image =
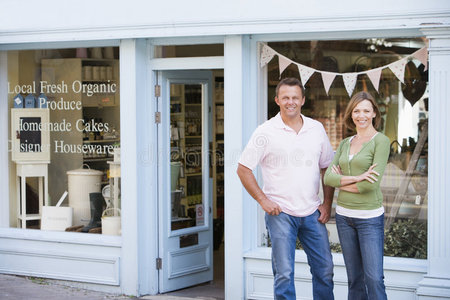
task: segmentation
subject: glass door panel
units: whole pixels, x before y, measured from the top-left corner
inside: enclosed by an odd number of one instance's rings
[[[204,225],[203,180],[203,157],[202,128],[203,124],[202,111],[202,105],[203,91],[202,84],[192,84],[172,83],[170,86],[170,117],[171,169],[171,209],[172,215],[171,230],[175,230]]]

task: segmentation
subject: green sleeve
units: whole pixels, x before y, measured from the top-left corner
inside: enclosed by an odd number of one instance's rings
[[[333,173],[332,170],[332,166],[334,165],[338,165],[340,156],[341,156],[342,146],[343,145],[345,140],[343,140],[339,145],[334,156],[333,160],[326,170],[324,177],[324,184],[329,186],[336,187],[340,187],[341,185],[341,181],[342,175]]]
[[[377,164],[377,166],[373,169],[381,175],[375,177],[378,179],[376,182],[372,183],[366,180],[356,183],[357,189],[361,194],[378,189],[379,188],[389,155],[390,149],[390,141],[386,136],[382,135],[380,138],[375,140],[375,146],[374,155],[373,159],[372,164]]]

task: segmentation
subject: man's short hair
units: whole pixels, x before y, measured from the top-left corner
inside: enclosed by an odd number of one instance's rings
[[[276,97],[278,97],[278,93],[281,86],[285,85],[292,86],[299,86],[301,90],[303,98],[305,95],[305,90],[302,84],[299,79],[292,77],[288,77],[290,78],[285,78],[280,81],[276,87],[275,93],[276,91]]]

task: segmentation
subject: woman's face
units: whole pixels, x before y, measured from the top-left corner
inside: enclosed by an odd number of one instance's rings
[[[352,119],[355,125],[357,130],[362,129],[373,127],[372,122],[373,118],[375,118],[376,114],[373,108],[372,103],[368,100],[363,100],[355,106],[352,112]]]

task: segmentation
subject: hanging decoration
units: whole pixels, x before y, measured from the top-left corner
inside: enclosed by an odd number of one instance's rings
[[[428,52],[426,47],[423,48],[413,53],[412,56],[420,61],[424,66],[424,71],[427,71],[428,67]]]
[[[382,68],[377,68],[371,70],[366,73],[375,89],[378,92],[380,80],[381,76]]]
[[[389,68],[400,81],[404,84],[404,76],[407,60],[404,58],[388,65]]]
[[[303,86],[305,86],[310,77],[314,74],[315,70],[315,69],[299,64],[298,63],[298,67],[301,80]]]
[[[264,45],[261,52],[261,57],[260,59],[261,67],[264,67],[277,53],[271,48],[266,45]]]
[[[356,85],[356,81],[357,79],[358,73],[345,73],[343,74],[342,74],[345,87],[347,91],[348,95],[352,95],[354,89]]]
[[[278,55],[279,60],[279,64],[280,76],[281,77],[282,72],[290,65],[292,61],[285,57],[286,56]]]
[[[323,82],[325,89],[325,90],[328,96],[328,92],[333,81],[337,74],[337,73],[328,72],[322,71],[321,73]]]
[[[318,70],[295,62],[280,54],[268,46],[264,44],[261,51],[260,62],[262,68],[272,60],[274,56],[278,56],[280,77],[284,70],[291,64],[297,64],[302,84],[305,85],[313,74],[317,72],[321,74],[323,82],[327,95],[332,83],[336,76],[342,76],[347,92],[350,98],[356,85],[357,75],[366,74],[369,78],[375,89],[378,92],[382,69],[389,68],[402,83],[404,83],[405,68],[409,59],[415,58],[421,62],[425,66],[424,71],[427,71],[428,52],[427,47],[424,47],[407,56],[387,65],[375,69],[358,72],[341,73],[337,73]]]

